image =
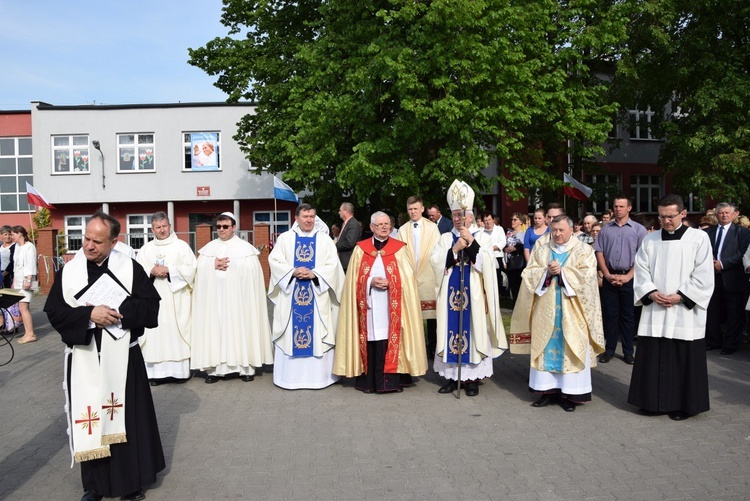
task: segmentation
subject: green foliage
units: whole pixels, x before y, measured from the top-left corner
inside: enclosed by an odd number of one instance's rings
[[[32,217],[33,227],[29,229],[29,236],[31,241],[36,241],[38,233],[37,230],[38,229],[50,227],[52,223],[52,218],[49,209],[42,207],[38,207],[37,211]]]
[[[666,138],[659,162],[669,171],[673,172],[676,185],[681,192],[741,203],[750,209],[750,71],[750,41],[748,29],[750,25],[750,4],[743,0],[652,0],[644,2],[634,0],[628,26],[629,42],[618,65],[615,90],[618,99],[644,107],[648,106],[666,118],[654,132]]]
[[[256,113],[242,118],[235,138],[258,171],[284,172],[284,180],[296,189],[311,189],[316,205],[330,205],[344,199],[375,208],[401,206],[408,195],[417,194],[430,201],[444,200],[445,188],[457,177],[485,192],[498,179],[511,197],[521,198],[530,187],[561,188],[561,172],[569,153],[584,159],[601,152],[617,104],[609,102],[607,83],[596,75],[613,57],[625,34],[627,7],[617,0],[490,0],[462,1],[366,0],[354,2],[339,0],[301,2],[225,0],[222,19],[231,36],[214,39],[204,47],[190,50],[190,63],[217,77],[216,86],[228,93],[231,101],[246,99],[258,102]],[[486,169],[495,158],[500,166],[495,176]]]

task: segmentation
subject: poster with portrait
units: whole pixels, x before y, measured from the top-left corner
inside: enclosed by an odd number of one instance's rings
[[[191,142],[192,164],[191,168],[195,171],[219,171],[218,150],[218,133],[212,132],[203,132],[199,133],[190,133]]]

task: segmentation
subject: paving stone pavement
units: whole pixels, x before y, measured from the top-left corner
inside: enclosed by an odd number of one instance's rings
[[[643,417],[626,402],[631,367],[618,358],[593,370],[594,401],[568,414],[558,407],[532,408],[533,396],[528,393],[528,357],[506,354],[495,361],[495,376],[483,383],[476,398],[437,394],[441,379],[431,372],[401,394],[366,395],[354,390],[351,379],[320,391],[286,391],[273,386],[270,368],[249,384],[237,379],[206,386],[198,377],[182,385],[164,385],[152,388],[168,467],[146,493],[148,500],[320,499],[327,500],[580,500],[742,500],[750,498],[750,348],[746,345],[732,357],[708,352],[712,411],[682,422],[672,422],[667,416]],[[41,310],[45,297],[37,297],[31,306],[39,341],[22,346],[12,342],[16,357],[0,369],[0,500],[77,500],[82,495],[78,465],[71,469],[63,406],[62,377],[63,345]],[[7,361],[12,350],[0,340],[0,363]]]

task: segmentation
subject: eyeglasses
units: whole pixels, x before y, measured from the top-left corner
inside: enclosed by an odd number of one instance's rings
[[[373,226],[377,228],[381,228],[390,227],[390,223],[382,223],[378,224],[372,223],[372,227]]]
[[[223,224],[217,224],[216,227],[218,229],[229,229],[233,226],[228,224],[221,225]]]
[[[676,215],[671,215],[659,216],[657,217],[661,220],[673,220],[681,215],[682,214],[674,214]]]

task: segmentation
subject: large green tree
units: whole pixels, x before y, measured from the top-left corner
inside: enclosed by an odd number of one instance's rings
[[[628,28],[628,44],[619,63],[615,87],[617,98],[645,110],[648,105],[662,121],[655,121],[653,134],[666,139],[659,161],[673,176],[678,190],[719,200],[742,202],[746,209],[750,203],[750,47],[750,3],[744,0],[633,0],[633,9]]]
[[[391,207],[415,192],[431,200],[443,199],[445,187],[457,177],[483,191],[496,179],[481,172],[496,158],[501,166],[497,174],[510,196],[520,197],[527,188],[561,186],[560,169],[570,154],[582,158],[590,157],[605,140],[616,105],[608,100],[606,82],[596,77],[598,65],[613,58],[615,49],[623,39],[625,23],[620,2],[596,0],[458,0],[428,1],[406,0],[317,0],[302,2],[225,0],[222,18],[230,33],[190,52],[190,63],[218,77],[216,85],[230,95],[230,100],[247,99],[258,103],[257,112],[242,119],[236,137],[254,166],[282,173],[292,187],[311,189],[316,202],[336,203],[347,194],[357,203]]]

